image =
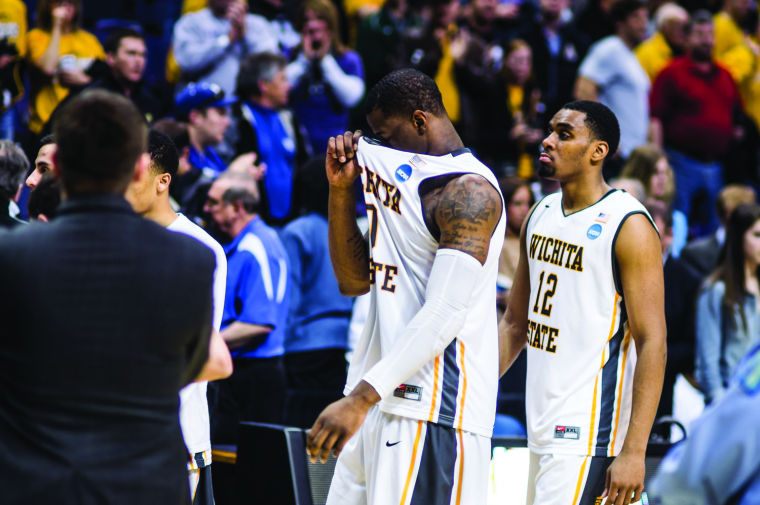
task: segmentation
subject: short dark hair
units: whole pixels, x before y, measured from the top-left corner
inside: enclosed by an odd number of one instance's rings
[[[57,213],[58,208],[61,202],[61,187],[60,180],[55,177],[50,173],[45,173],[36,187],[30,192],[27,205],[28,215],[33,218],[37,218],[41,214],[45,216],[51,220]]]
[[[15,196],[30,166],[29,161],[20,146],[10,140],[0,140],[0,195],[4,198],[10,200]]]
[[[114,192],[123,194],[134,172],[135,163],[146,150],[147,125],[143,116],[133,103],[126,97],[103,90],[97,89],[83,92],[64,105],[52,128],[57,141],[56,162],[60,170],[63,188],[70,197],[78,193],[103,192]]]
[[[38,146],[38,150],[47,145],[54,144],[56,144],[56,140],[54,135],[53,134],[49,134],[44,136],[40,139]]]
[[[707,24],[712,25],[714,24],[713,16],[708,10],[700,9],[693,12],[684,28],[685,33],[689,34],[692,30],[695,25],[703,25]]]
[[[105,52],[109,54],[114,54],[118,52],[121,42],[125,38],[134,38],[146,41],[143,33],[133,28],[123,27],[118,27],[111,30],[103,46]]]
[[[165,134],[152,128],[148,134],[148,152],[151,158],[151,170],[156,174],[168,173],[173,180],[176,178],[179,161],[179,154],[171,138]]]
[[[270,82],[277,73],[287,65],[287,60],[281,55],[269,52],[263,52],[250,55],[242,61],[236,80],[236,94],[242,101],[251,96],[257,97],[261,96],[261,91],[258,84],[259,80]]]
[[[432,78],[417,70],[409,68],[405,68],[391,72],[385,76],[372,88],[367,96],[365,107],[367,115],[378,108],[386,117],[411,117],[415,110],[422,110],[438,116],[446,115],[446,113],[438,87]]]
[[[614,23],[624,22],[632,14],[638,10],[644,8],[645,4],[639,0],[616,0],[613,4],[610,10],[610,15]]]
[[[585,113],[585,123],[595,138],[607,143],[609,147],[608,157],[612,157],[618,149],[620,137],[620,128],[619,123],[614,113],[606,106],[599,102],[584,100],[577,100],[563,105],[563,109],[574,110]]]
[[[188,130],[186,123],[170,118],[163,118],[152,124],[152,130],[161,132],[167,135],[173,142],[177,150],[180,152],[186,147],[190,145]]]
[[[36,18],[37,22],[37,27],[47,32],[52,31],[52,5],[56,0],[40,0],[37,4]],[[80,28],[82,16],[82,9],[81,0],[70,0],[74,7],[74,17],[72,18],[71,25],[74,31]]]

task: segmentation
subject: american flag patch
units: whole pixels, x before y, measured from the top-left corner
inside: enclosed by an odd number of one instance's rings
[[[602,213],[600,212],[598,216],[596,217],[595,221],[601,223],[606,223],[609,219],[610,216],[608,214]]]
[[[426,164],[424,160],[422,160],[419,156],[415,154],[409,161],[410,164],[414,167],[419,169],[420,168]]]

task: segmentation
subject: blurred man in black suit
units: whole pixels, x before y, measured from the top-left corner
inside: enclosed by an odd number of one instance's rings
[[[0,484],[3,504],[37,503],[92,504],[189,504],[186,467],[187,459],[178,419],[178,390],[199,373],[208,353],[212,309],[211,290],[215,261],[212,253],[195,239],[168,231],[134,213],[122,196],[129,182],[147,170],[146,126],[140,112],[126,98],[103,91],[88,91],[72,100],[61,112],[54,128],[58,146],[54,164],[67,197],[53,223],[23,226],[4,235],[0,245],[0,284],[6,294],[0,304]]]

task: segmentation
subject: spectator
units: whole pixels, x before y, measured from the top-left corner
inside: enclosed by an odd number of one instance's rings
[[[190,489],[195,503],[213,504],[211,476],[211,452],[208,403],[207,398],[207,381],[229,377],[232,372],[232,363],[228,348],[218,333],[222,317],[226,283],[227,261],[222,247],[202,229],[184,216],[175,212],[170,205],[169,190],[172,178],[176,174],[179,163],[179,155],[171,139],[163,133],[151,130],[148,135],[148,152],[151,158],[149,169],[131,181],[125,196],[135,212],[169,230],[192,237],[208,248],[215,255],[215,265],[212,295],[213,301],[213,316],[211,337],[209,343],[208,360],[199,377],[180,391],[180,423],[187,451]]]
[[[209,186],[216,177],[228,168],[215,149],[223,140],[230,123],[228,106],[238,100],[234,97],[225,95],[225,91],[215,84],[200,83],[187,85],[178,95],[175,102],[175,114],[178,119],[187,122],[190,145],[188,160],[192,170],[179,178],[177,191],[180,197],[179,201],[185,213],[192,218],[199,216]],[[255,169],[255,154],[246,153],[237,157],[228,167],[234,170],[246,171]]]
[[[218,84],[228,96],[233,94],[240,63],[248,54],[264,51],[278,51],[277,40],[266,19],[260,16],[246,13],[247,8],[244,0],[209,0],[208,7],[196,12],[191,12],[182,16],[175,25],[172,44],[174,57],[181,70],[181,84],[200,81]]]
[[[25,175],[29,168],[29,162],[21,148],[10,140],[0,140],[0,193],[0,228],[12,228],[24,222],[16,217],[19,209],[15,202],[20,191]]]
[[[53,131],[59,142],[55,165],[67,197],[56,219],[46,225],[34,224],[7,233],[0,242],[0,284],[11,294],[0,307],[4,338],[0,339],[0,381],[3,385],[0,406],[0,462],[4,504],[49,503],[78,504],[96,501],[107,503],[190,503],[186,454],[178,419],[179,389],[197,377],[206,359],[211,330],[213,254],[193,239],[169,232],[137,216],[122,197],[129,181],[147,171],[146,128],[141,114],[128,99],[99,89],[81,94],[67,105]],[[40,317],[40,302],[51,303]]]
[[[61,189],[60,180],[51,173],[48,173],[40,178],[39,182],[32,190],[29,195],[28,202],[28,213],[30,220],[34,220],[44,222],[48,222],[56,216],[61,202]]]
[[[363,68],[359,54],[341,45],[338,13],[331,0],[305,0],[300,8],[297,25],[301,32],[302,42],[295,59],[286,68],[287,77],[292,86],[290,103],[298,120],[307,131],[312,152],[316,155],[325,152],[328,138],[342,133],[348,128],[349,109],[357,104],[364,94]]]
[[[510,142],[507,146],[501,145],[501,149],[509,153],[507,162],[515,167],[517,176],[527,180],[535,176],[535,162],[539,149],[539,145],[544,135],[545,119],[543,114],[544,105],[541,99],[541,93],[536,84],[533,74],[532,52],[529,45],[520,39],[513,39],[506,47],[502,72],[504,77],[511,120],[511,127],[509,133]]]
[[[261,201],[261,216],[270,226],[281,226],[294,217],[298,205],[293,199],[295,171],[309,156],[309,147],[304,134],[288,105],[289,84],[285,74],[286,60],[277,53],[260,53],[244,59],[237,80],[237,96],[242,100],[233,107],[234,129],[236,152],[253,152],[266,168],[263,178],[259,182]]]
[[[6,0],[0,4],[0,95],[2,99],[0,103],[0,139],[14,139],[14,132],[17,122],[17,114],[14,106],[24,95],[25,91],[23,81],[22,64],[26,55],[27,39],[27,9],[25,3],[18,0]]]
[[[662,70],[653,84],[650,98],[653,138],[659,145],[664,145],[675,176],[677,190],[673,207],[687,216],[695,236],[702,236],[713,232],[718,225],[718,219],[709,203],[715,200],[723,184],[723,167],[721,161],[734,137],[734,120],[742,108],[741,100],[737,89],[729,73],[712,59],[711,53],[714,39],[712,18],[707,11],[694,12],[687,28],[688,38],[688,55],[674,60]],[[707,215],[694,218],[691,214],[695,198],[701,194],[707,196],[699,210],[705,210]]]
[[[211,186],[205,208],[221,235],[230,240],[224,247],[228,260],[227,285],[221,334],[231,350],[234,366],[233,376],[210,385],[212,443],[236,443],[239,421],[281,422],[286,385],[282,359],[290,292],[286,252],[276,232],[259,217],[260,202],[256,180],[248,174],[235,172],[222,174]]]
[[[571,100],[579,66],[588,49],[588,39],[584,32],[579,30],[573,22],[564,19],[563,15],[568,5],[568,0],[539,0],[540,10],[538,17],[530,22],[519,33],[519,38],[526,41],[531,48],[536,81],[545,105],[545,116],[550,117],[564,104]]]
[[[729,50],[738,45],[745,45],[747,24],[748,18],[752,4],[749,0],[723,0],[722,10],[713,16],[715,43],[714,41],[713,55],[718,62],[725,63],[723,57]],[[752,65],[729,68],[737,83],[742,80],[743,74],[751,72]]]
[[[662,202],[671,210],[676,190],[673,172],[663,151],[654,144],[648,143],[637,147],[632,151],[621,172],[622,177],[637,179],[643,184],[646,194],[646,198],[652,198]],[[672,221],[669,226],[672,230],[672,240],[669,252],[678,258],[688,239],[688,219],[680,210],[672,210]]]
[[[617,2],[617,0],[588,0],[585,7],[577,16],[577,26],[580,31],[589,36],[591,44],[604,38],[615,34],[617,22],[613,13],[613,7]]]
[[[467,43],[467,35],[456,26],[461,5],[458,0],[433,0],[431,18],[421,33],[414,32],[403,38],[400,49],[401,57],[399,63],[400,67],[411,67],[421,71],[433,78],[441,93],[444,107],[449,118],[456,127],[461,122],[461,110],[460,91],[455,78],[455,65],[457,60],[462,61]]]
[[[615,21],[616,30],[615,34],[602,39],[591,47],[579,70],[579,76],[575,86],[575,94],[578,99],[599,101],[609,107],[619,119],[621,127],[620,145],[617,159],[607,166],[605,174],[609,179],[619,174],[623,161],[628,157],[633,149],[647,141],[649,121],[649,111],[648,98],[650,81],[632,50],[645,38],[647,23],[647,12],[643,3],[638,0],[618,0],[613,6],[611,12]]]
[[[333,271],[328,248],[328,229],[327,216],[328,184],[325,172],[324,160],[320,157],[314,159],[298,170],[296,181],[296,201],[300,203],[303,214],[283,228],[281,236],[290,261],[291,294],[289,319],[285,337],[285,364],[290,400],[286,410],[285,423],[308,428],[326,405],[341,398],[346,379],[347,364],[346,359],[348,329],[353,300],[341,294]]]
[[[300,42],[300,34],[296,31],[291,22],[290,9],[288,5],[295,3],[284,0],[258,0],[254,2],[249,2],[249,11],[253,14],[263,17],[267,20],[274,35],[278,43],[278,48],[280,53],[286,56],[290,56]]]
[[[25,180],[26,187],[33,189],[37,186],[45,174],[54,172],[55,162],[54,156],[57,147],[53,135],[47,135],[40,140],[38,153],[35,161],[35,165],[34,169]]]
[[[90,72],[94,70],[93,63],[97,60],[103,60],[105,56],[101,44],[91,33],[80,29],[81,9],[81,0],[39,0],[37,11],[37,27],[27,34],[28,52],[27,57],[31,65],[30,82],[30,108],[29,129],[35,134],[39,134],[58,104],[69,94],[70,90],[80,88],[93,81]]]
[[[515,80],[523,79],[516,84],[521,87],[530,76],[530,48],[524,47],[517,53],[505,54],[509,34],[506,28],[496,17],[496,2],[492,0],[477,0],[471,4],[470,13],[460,31],[464,46],[461,56],[455,58],[455,75],[460,97],[461,113],[459,128],[463,142],[472,148],[476,156],[499,176],[514,166],[507,168],[508,162],[517,157],[512,152],[505,156],[504,139],[510,134],[511,118],[510,110],[514,104],[507,98],[508,86],[515,84]],[[512,72],[514,67],[507,69],[505,65],[518,60],[522,67],[518,73]],[[529,95],[524,102],[528,103],[535,98]],[[525,65],[525,50],[529,59]],[[516,145],[522,139],[512,139]],[[522,103],[516,103],[518,110]],[[509,48],[514,49],[510,42]],[[508,85],[504,79],[509,79]]]
[[[654,17],[656,31],[635,49],[635,53],[642,67],[648,75],[652,83],[660,71],[676,56],[680,56],[686,51],[686,42],[685,27],[689,20],[689,13],[679,5],[672,2],[668,2],[661,5],[657,10]]]
[[[646,191],[644,186],[639,179],[623,177],[616,177],[610,180],[609,185],[613,188],[622,190],[628,193],[642,203],[646,200]]]
[[[696,298],[703,277],[682,260],[673,254],[672,214],[669,207],[662,201],[650,197],[645,201],[645,205],[659,231],[662,247],[665,302],[664,306],[667,332],[667,358],[663,383],[663,389],[655,419],[673,415],[674,388],[677,376],[681,373],[689,382],[694,383],[695,316]],[[664,440],[669,440],[669,432],[660,433]]]
[[[686,245],[683,249],[681,255],[684,261],[704,278],[717,267],[721,250],[724,246],[726,237],[726,226],[733,211],[740,205],[753,203],[757,201],[755,191],[749,186],[732,184],[721,189],[714,203],[716,213],[720,224],[714,233],[709,236],[694,240]]]
[[[698,298],[696,314],[696,357],[695,372],[697,381],[705,396],[706,404],[721,399],[736,367],[749,350],[760,341],[760,313],[758,309],[760,294],[758,268],[760,264],[760,204],[742,204],[735,209],[729,218],[726,233],[726,241],[718,267],[708,279]]]

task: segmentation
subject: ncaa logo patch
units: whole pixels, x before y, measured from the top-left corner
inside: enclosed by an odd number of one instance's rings
[[[396,169],[395,174],[395,178],[400,182],[406,182],[410,177],[412,173],[412,167],[407,164],[403,164]]]
[[[589,239],[594,240],[600,236],[602,231],[602,227],[600,224],[596,223],[589,227],[586,234]]]

